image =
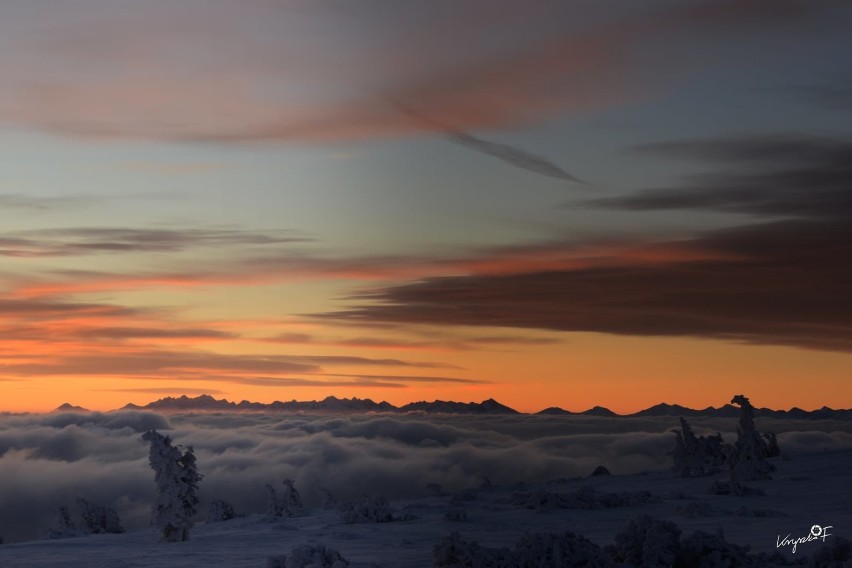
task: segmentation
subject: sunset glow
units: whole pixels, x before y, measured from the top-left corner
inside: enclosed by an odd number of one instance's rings
[[[337,3],[331,2],[46,2],[22,0],[3,6],[0,30],[0,411],[48,411],[66,402],[101,411],[183,394],[263,402],[357,396],[399,405],[418,400],[497,401],[527,413],[554,406],[577,412],[599,405],[627,414],[663,401],[698,408],[726,404],[734,392],[746,391],[761,407],[852,408],[852,205],[852,136],[842,127],[851,111],[849,7],[833,2],[743,1],[625,3],[624,10],[574,9],[559,1],[532,11],[522,2]]]

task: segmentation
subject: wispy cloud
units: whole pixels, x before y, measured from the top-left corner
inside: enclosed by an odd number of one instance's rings
[[[0,195],[0,209],[14,209],[36,211],[42,211],[65,210],[71,208],[78,208],[88,206],[101,200],[102,198],[94,196],[87,196],[83,195],[75,196],[35,196],[18,193],[5,193]]]
[[[441,338],[404,340],[399,337],[399,333],[394,337],[376,337],[368,336],[346,337],[320,337],[303,333],[286,333],[263,338],[259,341],[287,345],[328,346],[359,349],[414,351],[458,351],[507,349],[560,343],[560,339],[543,337],[507,336],[486,336],[476,337],[450,336]]]
[[[199,247],[215,247],[249,245],[277,245],[308,242],[312,239],[293,231],[283,230],[265,233],[237,230],[215,229],[161,229],[139,228],[78,227],[72,228],[46,229],[0,233],[0,255],[19,258],[36,257],[73,256],[112,253],[174,252]]]

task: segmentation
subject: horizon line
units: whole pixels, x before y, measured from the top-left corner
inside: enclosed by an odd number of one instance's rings
[[[275,404],[299,404],[320,403],[328,400],[369,402],[379,406],[391,407],[387,411],[400,410],[410,405],[443,403],[465,405],[480,405],[491,402],[520,415],[532,415],[547,414],[547,411],[564,412],[573,415],[593,415],[595,411],[600,412],[604,411],[610,415],[618,417],[634,417],[639,414],[660,407],[671,407],[693,412],[699,412],[724,409],[728,407],[737,408],[728,402],[719,406],[708,405],[702,408],[694,408],[676,403],[660,402],[633,412],[619,413],[603,405],[598,404],[584,410],[577,411],[558,406],[549,406],[538,411],[524,412],[502,403],[491,397],[478,401],[460,401],[437,399],[411,401],[401,405],[396,405],[383,400],[377,401],[370,398],[327,396],[321,399],[305,400],[274,400],[270,402],[260,402],[247,400],[235,401],[224,398],[218,399],[211,394],[203,393],[193,397],[183,394],[179,396],[166,396],[140,404],[129,402],[120,407],[103,410],[86,408],[66,401],[53,409],[40,411],[12,411],[0,410],[0,414],[46,414],[60,411],[65,407],[72,411],[98,412],[107,413],[129,409],[144,409],[153,404],[165,401],[195,401],[201,399],[210,399],[217,403],[225,403],[237,406],[241,404],[271,406]],[[785,409],[778,409],[761,406],[754,406],[755,411],[766,410],[777,412],[801,411],[810,413],[822,410],[840,411],[852,411],[852,408],[834,408],[824,404],[820,407],[806,408],[795,406]],[[370,409],[366,412],[381,412]]]

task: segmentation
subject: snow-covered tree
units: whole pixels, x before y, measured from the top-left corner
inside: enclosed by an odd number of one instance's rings
[[[680,421],[681,429],[672,430],[676,437],[675,449],[671,454],[674,460],[673,471],[684,477],[697,477],[711,474],[718,470],[719,466],[724,463],[725,457],[722,447],[723,441],[720,434],[708,437],[703,436],[697,437],[686,420],[681,416]]]
[[[742,395],[735,395],[730,403],[741,406],[741,415],[737,430],[738,438],[735,445],[735,451],[732,455],[730,464],[732,483],[739,483],[756,480],[769,479],[771,473],[776,468],[766,460],[770,453],[769,446],[757,430],[754,423],[754,409],[748,398]],[[777,441],[774,446],[777,448]]]
[[[395,518],[392,513],[387,500],[383,497],[376,497],[364,496],[360,502],[346,502],[341,504],[338,510],[341,520],[348,524],[377,522],[375,523],[392,522],[399,519]]]
[[[680,529],[676,524],[670,521],[656,519],[644,514],[640,515],[629,522],[625,528],[615,536],[614,558],[631,566],[673,566],[679,549]]]
[[[206,522],[208,524],[226,521],[243,516],[237,513],[232,504],[226,501],[219,499],[213,499],[210,504],[207,515]]]
[[[203,476],[197,473],[196,460],[192,447],[185,448],[172,446],[170,437],[161,435],[153,429],[143,434],[143,440],[150,442],[149,461],[150,466],[155,472],[155,480],[157,492],[152,512],[152,522],[161,532],[161,542],[175,542],[189,540],[189,530],[193,525],[192,518],[196,511],[196,507],[199,502],[198,494],[198,485]]]
[[[93,503],[81,498],[77,498],[77,505],[80,510],[82,519],[82,527],[85,532],[92,534],[117,534],[125,532],[118,514],[114,508]]]
[[[74,537],[80,535],[80,533],[71,519],[71,515],[67,506],[62,506],[59,510],[57,517],[54,523],[42,533],[42,537],[46,539],[57,539]]]
[[[266,484],[266,488],[268,493],[267,508],[267,515],[271,517],[293,517],[301,514],[304,509],[302,502],[301,497],[292,480],[286,479],[281,483],[285,486],[283,492],[279,495],[271,484]]]

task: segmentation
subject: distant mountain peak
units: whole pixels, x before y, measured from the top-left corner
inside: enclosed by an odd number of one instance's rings
[[[607,408],[600,406],[594,406],[594,407],[585,411],[579,414],[594,416],[614,417],[619,415]]]
[[[536,414],[541,415],[571,415],[575,413],[568,411],[563,409],[559,407],[548,407],[536,413]]]
[[[51,412],[91,412],[88,409],[65,402]]]

